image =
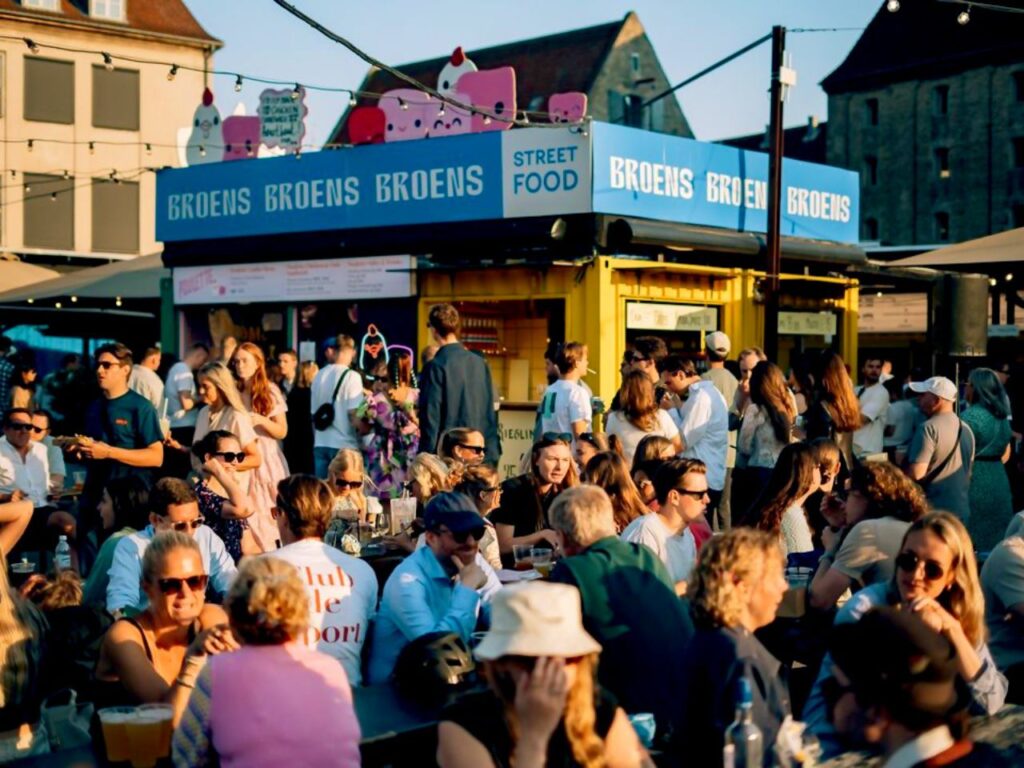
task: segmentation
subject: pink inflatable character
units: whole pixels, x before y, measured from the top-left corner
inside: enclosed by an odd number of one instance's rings
[[[466,57],[461,47],[457,47],[449,60],[442,69],[438,77],[437,86],[438,92],[447,97],[452,98],[456,96],[457,85],[462,75],[468,72],[475,72],[479,70],[474,62]]]
[[[361,106],[353,109],[349,115],[348,122],[348,134],[350,143],[355,145],[384,143],[387,119],[384,111],[378,107],[368,106]]]
[[[510,129],[516,114],[516,82],[514,69],[510,67],[502,67],[497,69],[467,72],[460,77],[457,92],[457,99],[485,112],[485,114],[473,113],[472,118],[472,133]]]
[[[261,121],[259,116],[234,115],[224,119],[223,123],[224,149],[224,161],[230,161],[256,158],[260,144]]]
[[[581,123],[585,117],[587,106],[587,94],[580,92],[567,92],[550,95],[548,106],[549,120],[554,123]]]
[[[414,89],[395,89],[381,95],[378,102],[379,107],[384,113],[386,118],[385,129],[385,142],[392,142],[426,138],[433,118],[438,110],[430,95]]]
[[[464,110],[454,107],[449,104],[441,104],[432,110],[434,116],[429,127],[430,137],[441,137],[469,133],[471,129],[471,118],[469,113]],[[455,99],[460,100],[458,94],[452,94]]]

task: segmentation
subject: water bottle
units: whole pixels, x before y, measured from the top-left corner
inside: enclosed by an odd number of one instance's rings
[[[723,768],[763,768],[763,735],[759,727],[752,720],[752,690],[750,680],[746,677],[739,679],[739,696],[735,720],[725,731],[725,744],[723,750]]]
[[[71,549],[66,535],[60,535],[58,543],[55,550],[54,564],[56,573],[71,569]]]

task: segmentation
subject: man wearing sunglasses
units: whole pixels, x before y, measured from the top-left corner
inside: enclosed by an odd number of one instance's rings
[[[369,684],[385,682],[389,677],[403,648],[418,637],[438,631],[458,633],[467,644],[478,625],[485,628],[489,621],[489,600],[501,586],[496,574],[479,553],[479,542],[485,531],[485,523],[471,497],[459,493],[442,492],[430,500],[426,507],[424,517],[426,545],[419,548],[396,568],[385,584],[373,640],[369,670]]]
[[[23,408],[11,408],[4,415],[4,435],[0,440],[0,498],[9,497],[17,491],[21,497],[30,499],[37,510],[48,506],[47,496],[49,485],[49,462],[46,448],[41,443],[32,441],[33,424],[31,411]]]
[[[448,303],[432,307],[429,314],[428,325],[432,338],[440,347],[433,360],[423,370],[420,391],[420,450],[437,454],[442,436],[450,429],[458,427],[469,427],[480,430],[484,434],[486,449],[485,461],[494,466],[498,464],[501,452],[495,403],[496,399],[490,368],[482,357],[469,351],[459,342],[460,318],[457,309]]]
[[[163,478],[157,482],[150,493],[150,524],[142,531],[122,537],[115,550],[109,576],[106,600],[107,610],[116,616],[124,613],[132,615],[145,609],[148,601],[142,589],[142,559],[146,549],[157,532],[175,530],[192,536],[199,545],[204,572],[209,574],[210,586],[220,595],[224,597],[237,569],[222,540],[208,527],[204,525],[195,493],[185,481],[177,478]]]

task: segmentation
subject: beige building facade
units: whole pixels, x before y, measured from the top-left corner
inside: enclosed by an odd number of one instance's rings
[[[124,259],[161,250],[155,236],[155,174],[145,169],[179,165],[178,130],[191,124],[220,42],[206,33],[179,0],[0,0],[0,172],[0,249],[34,263],[85,267],[98,260]],[[130,59],[177,64],[173,77],[167,63],[144,63]]]

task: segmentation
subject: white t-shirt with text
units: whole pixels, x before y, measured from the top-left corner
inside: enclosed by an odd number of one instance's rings
[[[572,424],[582,420],[586,422],[586,432],[591,430],[592,410],[589,392],[580,382],[561,379],[548,386],[545,392],[540,406],[541,418],[541,433],[549,432],[573,434]]]

